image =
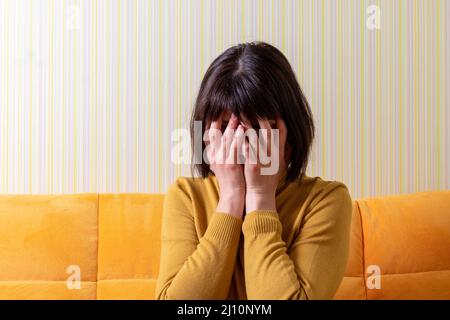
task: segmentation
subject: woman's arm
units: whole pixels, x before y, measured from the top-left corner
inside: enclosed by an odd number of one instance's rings
[[[158,299],[226,299],[235,265],[241,232],[245,190],[245,183],[243,169],[236,161],[238,140],[235,130],[239,124],[237,117],[233,114],[223,135],[221,135],[222,117],[211,123],[211,128],[208,132],[210,137],[207,151],[211,169],[215,174],[219,183],[219,202],[203,237],[198,241],[194,220],[191,198],[177,185],[170,188],[166,196],[163,215],[160,273],[156,293]],[[239,132],[243,133],[242,127]]]
[[[287,129],[283,120],[278,117],[276,123],[278,137],[267,119],[258,119],[260,127],[268,132],[261,145],[268,147],[268,154],[278,154],[279,169],[276,175],[262,175],[262,164],[245,162],[246,194],[246,216],[242,226],[244,235],[244,265],[247,294],[248,299],[321,299],[332,298],[340,283],[347,263],[352,203],[348,190],[343,183],[335,183],[321,193],[311,206],[303,220],[301,228],[290,247],[282,240],[282,226],[277,211],[275,197],[278,182],[286,171],[289,160],[289,150],[286,146],[287,136]],[[252,148],[246,146],[246,158]],[[273,133],[275,142],[271,143]]]
[[[352,203],[348,190],[343,184],[335,184],[337,186],[320,199],[307,214],[298,235],[288,249],[282,238],[282,226],[276,211],[266,210],[258,210],[250,212],[246,215],[243,225],[244,241],[244,253],[246,286],[248,299],[332,299],[342,279],[347,264]]]
[[[161,255],[160,270],[156,291],[156,298],[161,300],[168,299],[226,299],[234,269],[242,223],[242,219],[226,213],[218,212],[214,213],[203,237],[199,241],[195,228],[192,206],[189,197],[179,185],[175,184],[167,192],[163,211]]]

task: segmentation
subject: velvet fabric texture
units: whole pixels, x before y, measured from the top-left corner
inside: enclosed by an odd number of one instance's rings
[[[0,299],[153,299],[159,266],[161,217],[164,194],[77,194],[73,195],[0,195]],[[345,276],[334,299],[450,299],[450,191],[435,191],[357,200],[353,201],[353,213],[350,242],[350,253]],[[67,269],[71,265],[79,266],[81,273],[81,288],[69,290],[65,282],[70,276]],[[372,275],[367,269],[374,264],[381,270],[380,289],[367,289],[366,282]]]

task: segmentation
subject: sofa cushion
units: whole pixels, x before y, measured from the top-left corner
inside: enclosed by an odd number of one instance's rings
[[[450,299],[450,191],[435,191],[357,200],[362,219],[362,230],[364,237],[364,269],[372,265],[378,266],[381,272],[380,288],[367,288],[367,299]]]
[[[159,269],[160,241],[161,218],[164,195],[152,194],[101,194],[99,200],[99,251],[98,260],[99,264],[98,275],[98,299],[153,299]]]
[[[96,299],[97,264],[97,227],[98,195],[94,194],[80,194],[76,195],[20,195],[0,196],[0,299]],[[74,271],[80,271],[81,285],[80,289],[69,289],[66,282]],[[69,269],[73,265],[75,269]]]

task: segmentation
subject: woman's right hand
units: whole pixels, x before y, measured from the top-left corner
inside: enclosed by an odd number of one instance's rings
[[[207,153],[210,164],[210,168],[216,176],[219,186],[219,197],[220,197],[216,211],[232,215],[242,219],[245,200],[245,180],[244,176],[243,165],[237,162],[239,141],[244,132],[243,127],[239,124],[239,120],[233,113],[228,121],[228,125],[222,135],[221,131],[224,114],[216,121],[211,121],[208,132],[209,143],[207,143]]]

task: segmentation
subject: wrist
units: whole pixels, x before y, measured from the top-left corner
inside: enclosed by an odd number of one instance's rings
[[[220,196],[216,211],[232,215],[239,218],[242,218],[243,214],[245,198],[244,197],[245,192],[231,192],[221,193]]]
[[[245,209],[246,213],[248,213],[257,210],[272,211],[276,211],[276,205],[275,194],[269,193],[247,193],[245,199]]]

